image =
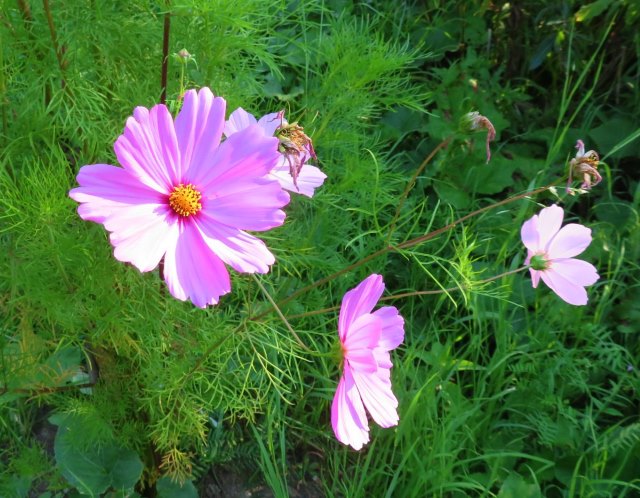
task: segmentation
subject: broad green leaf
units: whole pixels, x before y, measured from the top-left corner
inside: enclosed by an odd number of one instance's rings
[[[529,483],[521,476],[517,474],[510,474],[503,484],[498,494],[498,498],[541,498],[542,496],[539,486],[535,483]]]
[[[133,488],[141,476],[143,468],[142,462],[134,451],[111,444],[96,446],[84,447],[77,443],[82,436],[74,425],[72,416],[53,416],[49,420],[59,425],[54,444],[55,457],[63,475],[82,494],[93,496],[98,496],[109,488],[122,489],[129,489]]]
[[[614,2],[614,0],[597,0],[597,1],[581,6],[575,16],[576,22],[584,22],[589,20],[600,15],[611,6]]]
[[[156,483],[157,498],[197,498],[198,494],[194,485],[191,481],[187,481],[182,485],[179,483],[172,480],[168,477],[164,476]]]

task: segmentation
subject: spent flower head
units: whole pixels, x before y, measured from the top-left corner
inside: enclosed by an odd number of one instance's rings
[[[397,425],[399,419],[397,411],[398,402],[392,391],[390,372],[392,365],[389,351],[395,349],[404,339],[404,321],[395,307],[384,307],[372,312],[384,289],[383,279],[380,275],[372,274],[356,287],[345,294],[339,314],[338,329],[343,361],[343,374],[340,380],[333,400],[331,417],[334,433],[339,441],[358,450],[369,441],[369,427],[365,408],[377,424],[385,428]]]
[[[281,159],[271,173],[272,177],[276,178],[284,189],[310,197],[314,196],[314,190],[323,184],[327,176],[316,167],[306,163],[311,159],[317,159],[311,140],[297,123],[289,124],[284,117],[284,111],[265,115],[258,120],[252,115],[240,107],[232,112],[226,124],[224,133],[228,137],[252,124],[257,124],[267,136],[275,136],[278,140],[278,150],[281,155]]]
[[[576,144],[577,154],[570,162],[569,169],[569,176],[566,189],[567,193],[572,193],[571,186],[574,175],[582,180],[581,189],[588,190],[593,186],[597,185],[603,180],[597,168],[600,160],[598,153],[594,150],[585,151],[585,146],[583,141],[579,139]]]
[[[81,168],[77,180],[80,186],[69,191],[70,197],[80,203],[78,213],[83,219],[103,224],[109,232],[116,259],[130,263],[143,272],[153,270],[164,257],[164,278],[172,295],[181,300],[189,299],[198,307],[217,303],[220,296],[231,291],[230,278],[225,263],[240,272],[265,273],[276,260],[262,241],[244,230],[264,231],[283,224],[286,214],[280,209],[289,202],[289,196],[269,174],[280,159],[277,139],[265,135],[258,126],[251,125],[221,143],[225,122],[226,101],[214,96],[208,88],[186,91],[182,108],[174,121],[165,105],[157,105],[150,109],[138,106],[126,123],[124,132],[114,143],[115,154],[122,167],[105,164],[88,165]]]
[[[525,264],[529,265],[533,287],[536,288],[541,278],[560,298],[572,305],[586,305],[588,301],[585,287],[594,284],[599,278],[596,268],[591,264],[573,257],[582,253],[588,246],[592,239],[590,229],[580,224],[568,224],[561,228],[564,215],[563,209],[557,205],[553,205],[542,210],[524,223],[521,229],[521,238],[528,251]]]
[[[486,144],[486,149],[487,163],[489,163],[491,158],[490,142],[494,140],[496,136],[496,132],[494,127],[490,120],[475,110],[464,115],[461,120],[461,127],[464,132],[483,130],[483,129],[487,131]]]

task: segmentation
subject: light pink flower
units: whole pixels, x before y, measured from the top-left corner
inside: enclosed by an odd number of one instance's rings
[[[286,214],[280,209],[289,202],[289,195],[268,175],[280,158],[276,138],[266,136],[258,126],[250,126],[221,143],[225,120],[226,100],[214,96],[208,88],[186,91],[182,108],[174,121],[165,105],[156,105],[151,110],[138,106],[114,145],[115,154],[122,167],[105,164],[83,166],[76,178],[80,186],[70,191],[70,197],[79,202],[78,213],[83,219],[103,224],[108,231],[117,260],[130,263],[143,272],[153,270],[164,256],[164,278],[172,295],[181,300],[189,299],[198,307],[217,303],[220,296],[230,291],[230,278],[224,262],[240,272],[268,272],[275,259],[262,241],[243,230],[264,231],[282,224]]]
[[[555,205],[543,209],[523,224],[521,231],[521,238],[528,252],[525,264],[529,265],[534,289],[538,285],[540,278],[562,299],[572,305],[586,305],[588,300],[586,291],[584,287],[594,284],[599,278],[596,268],[591,264],[573,257],[583,252],[588,246],[592,239],[590,229],[580,224],[568,224],[561,228],[564,215],[563,208]]]
[[[346,293],[343,299],[339,317],[338,328],[343,356],[343,375],[340,381],[333,400],[331,418],[335,435],[339,441],[358,450],[369,441],[369,428],[365,407],[375,422],[385,428],[397,425],[399,418],[397,412],[398,403],[392,391],[390,376],[391,362],[389,351],[394,349],[404,340],[404,321],[395,307],[383,307],[371,313],[385,288],[381,275],[372,274],[355,288]]]
[[[284,116],[284,111],[268,114],[258,120],[241,107],[231,113],[225,127],[224,134],[228,137],[249,126],[256,124],[262,129],[267,136],[276,136],[280,139],[279,148],[281,157],[277,165],[271,172],[271,176],[276,179],[284,189],[310,197],[314,196],[314,190],[323,184],[327,176],[315,166],[306,164],[308,160],[316,157],[310,139],[302,132],[302,128],[294,124],[290,126]]]

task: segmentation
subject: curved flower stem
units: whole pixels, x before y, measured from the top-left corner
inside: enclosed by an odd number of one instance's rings
[[[350,271],[359,267],[380,256],[390,252],[395,252],[415,246],[432,239],[451,229],[467,220],[485,212],[521,199],[538,194],[554,186],[557,182],[552,183],[552,184],[529,191],[503,200],[476,210],[452,222],[441,228],[416,238],[408,240],[395,246],[387,245],[379,250],[328,276],[320,279],[296,291],[289,296],[276,303],[281,307],[302,294],[308,291],[324,284]],[[250,319],[256,320],[272,311],[267,310]]]
[[[400,198],[393,218],[391,222],[388,234],[385,240],[385,244],[388,245],[397,223],[402,208],[410,191],[414,187],[418,177],[424,170],[429,163],[441,149],[446,148],[452,139],[452,137],[448,137],[438,144],[419,166],[410,180],[407,184]]]
[[[283,314],[269,293],[262,284],[255,274],[251,274],[253,278],[267,299],[271,304],[280,318],[283,322],[289,331],[296,340],[301,347],[307,351],[311,350],[305,345],[289,323],[287,319]]]
[[[456,286],[444,289],[432,290],[416,291],[392,295],[380,298],[379,301],[387,301],[409,297],[424,295],[434,295],[447,293],[459,290],[463,290],[469,287],[461,286]],[[529,268],[529,266],[524,266],[513,270],[507,271],[489,278],[473,282],[474,285],[483,284],[491,282],[507,276],[521,272]],[[331,307],[293,315],[287,317],[289,320],[321,314],[339,310],[340,306]]]
[[[408,297],[423,295],[434,295],[452,292],[458,290],[463,290],[471,287],[464,286],[456,286],[445,289],[421,291],[416,291],[383,297],[378,301],[386,301]],[[522,266],[522,267],[499,274],[489,278],[473,282],[474,285],[483,284],[491,282],[507,276],[521,272],[529,268],[529,266]]]

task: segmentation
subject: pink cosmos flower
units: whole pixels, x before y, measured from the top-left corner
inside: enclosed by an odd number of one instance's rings
[[[323,184],[327,176],[316,167],[305,163],[310,159],[315,157],[315,153],[311,144],[311,140],[302,132],[302,128],[295,124],[289,125],[284,116],[284,111],[268,114],[258,120],[241,107],[232,112],[225,126],[224,134],[228,137],[249,126],[257,124],[267,136],[277,136],[280,142],[279,149],[281,156],[279,162],[271,172],[271,176],[276,179],[284,189],[310,197],[314,196],[314,190]]]
[[[355,288],[346,293],[343,299],[339,317],[338,328],[343,356],[343,375],[340,381],[333,400],[331,418],[335,435],[339,441],[358,450],[369,441],[369,429],[365,407],[375,422],[385,428],[397,425],[399,418],[396,410],[398,403],[392,391],[390,372],[392,366],[389,351],[394,349],[404,340],[404,321],[395,307],[383,307],[371,313],[385,288],[381,275],[372,274]]]
[[[280,158],[277,138],[267,137],[258,126],[250,126],[221,143],[225,120],[226,100],[214,96],[208,88],[186,91],[182,108],[174,121],[165,105],[156,105],[151,110],[138,106],[114,145],[115,154],[122,167],[105,164],[95,164],[82,167],[77,177],[80,186],[69,191],[70,197],[80,203],[78,213],[83,219],[103,224],[109,232],[115,258],[130,263],[143,272],[153,270],[164,256],[164,278],[172,295],[181,300],[189,299],[198,307],[217,303],[220,296],[230,291],[230,278],[224,262],[240,272],[268,272],[275,259],[262,241],[243,230],[264,231],[282,224],[286,214],[280,209],[288,203],[290,197],[269,174]]]
[[[594,284],[599,278],[596,268],[591,264],[573,257],[583,252],[588,246],[592,239],[590,229],[580,224],[568,224],[561,228],[564,215],[563,208],[555,205],[543,209],[523,224],[521,231],[521,238],[528,252],[525,264],[529,265],[534,289],[538,285],[540,278],[562,299],[572,305],[586,305],[588,300],[586,291],[584,287]]]

